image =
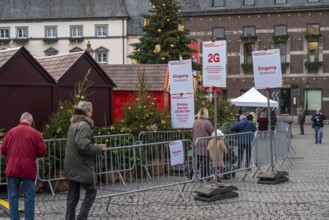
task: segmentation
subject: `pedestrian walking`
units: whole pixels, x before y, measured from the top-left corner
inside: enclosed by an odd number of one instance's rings
[[[71,124],[68,131],[67,143],[65,152],[64,165],[64,176],[69,182],[67,197],[66,220],[85,220],[88,218],[89,212],[94,202],[97,192],[94,181],[95,176],[94,173],[94,164],[95,156],[102,153],[100,152],[107,146],[104,144],[95,144],[91,128],[93,125],[93,120],[91,119],[93,110],[91,102],[84,101],[80,101],[71,119]],[[84,188],[85,192],[85,197],[81,205],[79,215],[75,217],[76,209],[80,196],[80,187]]]
[[[196,143],[196,139],[203,137],[209,137],[214,131],[212,124],[209,120],[209,114],[207,108],[203,107],[199,111],[197,115],[197,119],[194,122],[192,127],[193,139],[193,143],[195,151],[195,153],[197,157],[197,168],[199,168],[200,166],[201,172],[201,176],[199,177],[204,178],[210,176],[209,168],[210,170],[209,161],[209,154],[207,150],[208,142],[210,140],[201,140]]]
[[[46,153],[46,146],[40,132],[31,127],[33,120],[31,113],[25,112],[21,116],[19,125],[8,131],[3,140],[1,148],[1,155],[6,156],[6,168],[5,172],[7,179],[7,187],[10,211],[10,220],[16,220],[20,219],[18,204],[21,183],[23,184],[24,196],[24,211],[26,220],[34,220],[35,204],[35,180],[37,175],[36,170],[37,170],[36,161],[37,157],[43,157]]]
[[[298,110],[298,122],[300,126],[300,135],[304,135],[304,131],[305,115],[305,111],[303,107],[300,107]]]
[[[318,144],[322,144],[323,130],[323,122],[326,118],[327,117],[322,114],[320,109],[317,109],[315,114],[311,117],[312,125],[313,130],[314,128],[315,134],[315,144],[320,143]]]
[[[252,149],[253,133],[244,133],[247,132],[254,132],[256,131],[256,127],[252,121],[249,121],[245,115],[241,115],[240,117],[240,121],[234,124],[230,129],[232,132],[241,133],[237,136],[238,146],[238,170],[241,166],[241,163],[243,159],[244,150],[246,150],[246,160],[245,167],[249,169],[251,156]]]

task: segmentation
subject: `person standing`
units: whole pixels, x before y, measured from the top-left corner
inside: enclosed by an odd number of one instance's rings
[[[213,132],[211,136],[211,140],[209,141],[207,149],[208,149],[210,156],[210,157],[212,161],[212,165],[214,172],[217,184],[217,186],[220,186],[220,181],[221,183],[220,176],[220,171],[224,168],[224,164],[223,157],[224,159],[224,154],[227,153],[227,148],[224,141],[224,135],[218,128],[217,132],[216,137],[217,135],[217,139],[215,142],[215,132]],[[215,143],[216,141],[216,145]]]
[[[209,120],[209,114],[207,108],[203,107],[199,111],[197,115],[197,119],[194,122],[192,127],[193,139],[193,144],[195,152],[195,154],[197,157],[197,167],[198,169],[200,165],[201,172],[201,176],[199,177],[204,178],[210,176],[210,172],[209,171],[210,168],[209,163],[209,154],[207,150],[208,142],[209,140],[200,139],[197,143],[196,141],[197,139],[203,137],[209,137],[214,131],[212,124]]]
[[[241,166],[241,163],[243,159],[244,150],[246,150],[246,159],[245,168],[249,168],[250,164],[251,155],[252,149],[253,133],[245,133],[248,132],[255,132],[256,128],[255,124],[251,121],[249,121],[245,115],[241,115],[240,117],[240,121],[234,124],[230,129],[232,132],[241,133],[237,135],[238,147],[238,170]]]
[[[64,176],[69,182],[67,198],[66,220],[85,220],[88,218],[89,212],[95,200],[97,192],[94,182],[94,164],[95,156],[101,153],[106,146],[105,144],[95,144],[94,141],[91,127],[93,127],[93,120],[91,119],[93,110],[91,102],[84,101],[80,101],[71,119],[71,124],[68,131],[67,143],[65,152],[64,165]],[[80,198],[80,187],[84,188],[85,192],[85,197],[81,205],[79,214],[76,219],[76,207]]]
[[[46,146],[40,132],[31,127],[33,120],[31,113],[25,112],[21,116],[19,125],[8,131],[3,140],[1,148],[1,154],[6,157],[6,168],[5,172],[7,179],[7,187],[10,211],[10,219],[16,220],[21,218],[18,209],[18,203],[21,183],[23,184],[24,194],[24,211],[26,220],[34,220],[35,202],[35,180],[37,175],[36,170],[37,170],[36,161],[37,157],[43,157],[46,153]]]
[[[312,124],[312,128],[314,128],[315,132],[315,144],[319,143],[322,144],[323,130],[323,122],[326,118],[326,116],[325,116],[321,113],[320,109],[317,109],[315,114],[311,117]]]
[[[300,135],[304,135],[304,131],[305,115],[305,111],[303,107],[300,107],[298,110],[298,122],[300,126]]]
[[[257,120],[257,126],[259,131],[268,131],[268,126],[269,122],[267,116],[267,112],[263,111],[262,111],[259,116]]]

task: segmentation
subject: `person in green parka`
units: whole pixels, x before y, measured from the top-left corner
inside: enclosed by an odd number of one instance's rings
[[[94,181],[94,164],[95,156],[101,153],[106,146],[105,144],[95,144],[94,141],[91,127],[93,127],[93,120],[91,119],[93,110],[91,102],[84,101],[80,101],[71,119],[71,124],[68,131],[67,143],[65,152],[64,165],[64,176],[69,182],[67,197],[66,220],[73,220],[78,219],[80,220],[88,218],[89,212],[95,200],[97,192]],[[84,188],[85,192],[85,197],[81,205],[79,214],[76,218],[75,214],[77,205],[80,198],[80,187]]]

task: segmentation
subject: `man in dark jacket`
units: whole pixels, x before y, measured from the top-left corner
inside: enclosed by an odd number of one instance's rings
[[[315,141],[316,145],[318,143],[322,144],[323,130],[323,122],[326,118],[326,116],[322,115],[322,114],[320,110],[321,109],[317,109],[315,114],[311,117],[312,124],[312,128],[314,128],[315,132]]]
[[[91,127],[93,126],[93,121],[91,118],[93,109],[92,108],[92,102],[80,101],[71,119],[71,124],[69,128],[64,161],[64,175],[69,181],[69,187],[67,197],[67,201],[66,220],[78,220],[87,219],[91,208],[95,200],[97,191],[94,184],[94,164],[95,156],[100,153],[107,146],[103,143],[98,145],[94,143]],[[80,186],[86,190],[85,197],[81,205],[79,214],[75,219],[75,210],[80,197]]]
[[[242,167],[241,166],[241,163],[243,159],[244,149],[246,149],[246,164],[245,168],[249,168],[250,166],[250,162],[252,146],[253,136],[255,136],[251,133],[245,133],[248,132],[254,132],[256,131],[256,127],[254,123],[252,121],[248,120],[246,116],[245,115],[241,115],[240,117],[240,121],[233,125],[230,130],[233,132],[240,133],[242,133],[237,136],[238,146],[238,168]]]
[[[21,116],[19,125],[8,132],[4,138],[1,148],[1,154],[7,157],[6,162],[7,187],[10,209],[10,219],[20,219],[18,208],[18,202],[21,182],[23,183],[24,195],[24,205],[25,219],[30,220],[34,219],[35,199],[35,180],[37,175],[36,172],[36,161],[37,157],[43,157],[46,153],[46,146],[41,135],[41,133],[31,127],[33,120],[31,113],[25,112]]]
[[[300,107],[298,110],[298,122],[300,126],[300,135],[304,135],[304,131],[305,115],[305,111],[303,107]]]

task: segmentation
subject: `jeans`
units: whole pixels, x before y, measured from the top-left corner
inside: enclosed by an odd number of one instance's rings
[[[24,206],[25,220],[33,220],[34,218],[35,200],[35,180],[31,179],[15,177],[7,177],[7,187],[9,203],[10,211],[10,219],[13,220],[19,220],[20,218],[19,212],[18,209],[18,204],[20,189],[21,182],[23,183],[24,197]]]
[[[243,159],[244,151],[245,149],[246,151],[246,155],[245,168],[248,168],[250,165],[251,153],[252,145],[247,143],[248,144],[239,144],[238,147],[238,165],[239,169],[241,167],[241,163]]]
[[[323,129],[323,127],[316,126],[314,127],[315,133],[315,142],[318,143],[322,143]]]
[[[96,197],[97,191],[94,185],[95,184],[91,184],[81,183],[75,181],[69,180],[69,185],[67,197],[67,201],[66,220],[87,220],[88,218],[89,212],[94,202]],[[78,203],[80,196],[80,186],[84,188],[86,192],[85,193],[85,197],[81,205],[79,214],[78,215],[76,219],[75,216],[76,207]]]

